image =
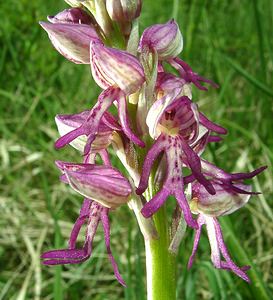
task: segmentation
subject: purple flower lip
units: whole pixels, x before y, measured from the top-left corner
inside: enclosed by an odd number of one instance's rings
[[[81,208],[79,216],[75,223],[71,233],[68,245],[68,249],[61,249],[48,251],[42,254],[40,258],[44,259],[43,264],[46,265],[74,264],[77,264],[85,261],[91,256],[92,252],[92,248],[93,240],[97,230],[98,224],[101,222],[103,228],[105,244],[109,259],[112,265],[116,279],[118,280],[121,285],[126,286],[124,281],[119,272],[117,264],[112,254],[110,246],[110,226],[108,214],[110,209],[105,208],[97,203],[89,199],[85,199]],[[78,236],[80,232],[81,228],[87,222],[87,228],[86,232],[84,246],[80,249],[76,248],[76,244]]]
[[[165,179],[162,188],[149,202],[145,204],[142,210],[142,214],[146,217],[149,217],[157,211],[164,203],[170,195],[174,195],[178,203],[184,214],[185,219],[188,225],[194,228],[197,228],[197,222],[192,218],[188,202],[184,194],[183,187],[184,183],[182,175],[182,165],[185,159],[183,154],[186,150],[186,160],[189,162],[195,178],[197,178],[206,188],[210,193],[216,193],[210,182],[201,174],[201,167],[200,160],[196,154],[186,146],[186,144],[179,136],[172,137],[161,134],[152,147],[148,152],[143,165],[141,177],[139,185],[136,191],[137,194],[141,194],[147,189],[150,171],[155,160],[161,152],[164,152],[167,160],[167,169]]]
[[[200,214],[197,220],[199,226],[196,232],[194,242],[192,253],[188,263],[188,268],[191,268],[195,257],[200,239],[202,227],[204,224],[206,225],[209,241],[211,248],[211,259],[215,267],[219,269],[223,269],[231,271],[238,276],[250,284],[250,280],[245,272],[250,269],[250,266],[239,267],[235,264],[231,258],[227,248],[224,241],[220,225],[216,218],[210,217]],[[222,260],[221,255],[223,256],[224,260]]]
[[[217,84],[212,81],[201,76],[193,71],[189,65],[182,60],[176,57],[177,58],[169,59],[168,62],[176,69],[177,69],[180,74],[180,75],[185,81],[189,83],[193,83],[198,89],[206,91],[209,90],[201,84],[201,82],[207,83],[211,85],[212,87],[216,88],[220,87]]]

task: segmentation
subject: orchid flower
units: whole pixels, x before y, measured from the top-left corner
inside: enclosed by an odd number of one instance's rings
[[[190,227],[196,227],[195,221],[192,218],[188,204],[183,191],[183,180],[182,171],[183,165],[187,166],[191,169],[194,176],[206,189],[211,194],[215,194],[214,186],[205,177],[202,173],[201,161],[198,154],[202,152],[207,142],[210,130],[214,130],[220,133],[226,133],[223,128],[209,121],[202,115],[200,116],[196,106],[192,103],[188,97],[182,97],[177,99],[170,94],[168,94],[155,102],[149,111],[147,118],[147,123],[151,136],[157,139],[148,152],[143,164],[143,169],[137,193],[140,194],[144,192],[148,185],[149,176],[153,163],[161,152],[165,152],[167,163],[166,177],[162,188],[144,207],[142,211],[144,216],[149,217],[157,211],[164,203],[169,195],[174,195],[183,211],[185,219]],[[200,132],[200,122],[203,127]]]
[[[61,148],[72,141],[79,136],[84,135],[88,136],[88,140],[85,147],[84,154],[88,154],[92,143],[96,137],[101,120],[104,114],[114,101],[117,101],[119,118],[121,125],[123,131],[128,138],[141,147],[146,146],[130,129],[126,100],[126,96],[136,92],[140,87],[144,80],[143,70],[139,62],[134,56],[122,51],[106,47],[100,44],[93,43],[90,48],[91,56],[91,69],[94,79],[101,87],[105,89],[98,98],[98,101],[92,109],[89,115],[81,126],[61,137],[55,144],[56,148]]]
[[[165,24],[159,24],[153,25],[144,30],[139,43],[139,51],[143,53],[147,49],[158,54],[158,59],[161,61],[166,61],[172,66],[179,71],[180,76],[188,83],[193,83],[198,89],[207,91],[207,88],[201,85],[200,82],[204,82],[209,84],[213,86],[214,88],[218,88],[218,85],[212,81],[205,78],[199,75],[191,69],[189,65],[182,60],[177,57],[181,52],[183,48],[183,38],[177,23],[173,19]]]
[[[192,200],[190,201],[190,205],[192,213],[198,214],[197,223],[198,221],[198,228],[196,232],[192,254],[189,260],[188,267],[191,268],[197,250],[203,225],[206,225],[209,240],[211,248],[211,259],[215,267],[217,268],[230,270],[247,282],[251,282],[245,272],[250,268],[249,266],[238,267],[231,258],[223,239],[222,231],[219,223],[217,220],[218,217],[230,214],[242,207],[248,202],[251,195],[257,193],[251,191],[251,186],[243,184],[243,180],[252,178],[266,169],[266,167],[261,167],[249,173],[239,173],[229,174],[204,160],[202,160],[202,168],[204,172],[209,178],[216,192],[216,195],[210,195],[199,182],[194,182],[192,185]],[[225,260],[221,260],[221,254]]]
[[[128,181],[122,176],[120,172],[110,166],[104,165],[100,166],[86,163],[82,164],[71,163],[60,161],[56,161],[56,165],[62,172],[61,180],[69,185],[76,191],[85,197],[79,216],[75,223],[71,233],[68,245],[68,249],[53,250],[43,253],[41,257],[45,259],[43,263],[47,265],[68,264],[75,264],[80,263],[86,260],[91,256],[93,239],[95,235],[99,223],[101,222],[103,227],[105,239],[105,243],[109,258],[112,264],[116,278],[125,287],[125,283],[120,274],[116,263],[113,257],[110,247],[110,228],[108,214],[110,208],[113,209],[129,201],[132,190]],[[76,241],[81,228],[87,222],[87,227],[84,246],[81,250],[76,248]]]

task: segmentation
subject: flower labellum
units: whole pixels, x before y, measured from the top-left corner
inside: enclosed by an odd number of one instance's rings
[[[238,267],[231,258],[227,248],[224,242],[222,231],[219,223],[215,217],[210,217],[203,214],[199,214],[197,221],[199,226],[196,232],[195,237],[194,244],[191,257],[189,258],[188,268],[191,268],[198,246],[201,234],[202,226],[206,224],[207,232],[211,249],[211,259],[214,266],[218,269],[222,269],[231,271],[244,280],[250,284],[250,280],[246,273],[246,271],[251,267],[247,266]],[[222,261],[221,255],[224,259]]]
[[[109,259],[112,265],[116,279],[118,280],[121,285],[126,286],[126,285],[119,272],[117,264],[112,254],[110,246],[110,224],[108,215],[109,213],[109,209],[102,206],[94,201],[86,198],[84,201],[80,211],[80,214],[78,218],[75,223],[70,236],[68,249],[60,249],[48,251],[42,254],[41,257],[44,261],[43,262],[44,265],[52,265],[73,264],[77,264],[85,261],[91,256],[92,252],[92,248],[93,240],[97,230],[100,221],[103,227],[105,243]],[[79,233],[81,228],[87,222],[87,228],[85,236],[85,241],[82,249],[76,248],[76,244]]]
[[[182,35],[177,24],[173,19],[165,24],[159,24],[153,25],[144,30],[140,40],[139,47],[139,51],[142,51],[142,49],[148,48],[157,52],[159,60],[164,60],[175,57],[180,54],[183,48],[183,40]]]

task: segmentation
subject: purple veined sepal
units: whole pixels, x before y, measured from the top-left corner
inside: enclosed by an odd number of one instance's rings
[[[110,224],[108,215],[109,213],[109,209],[89,199],[84,199],[84,201],[80,211],[80,214],[73,227],[70,237],[68,245],[68,249],[53,250],[46,252],[41,255],[41,258],[44,259],[43,264],[48,265],[73,264],[77,264],[85,261],[91,256],[92,252],[92,246],[93,240],[100,222],[103,226],[105,243],[109,259],[113,267],[114,273],[116,278],[122,286],[126,286],[126,285],[119,272],[117,264],[113,256],[110,246]],[[87,222],[87,227],[84,245],[82,249],[76,249],[76,243],[81,227]]]
[[[65,176],[64,182],[68,181],[69,185],[77,192],[85,197],[93,200],[108,208],[116,208],[126,203],[130,200],[132,191],[131,185],[125,177],[116,169],[109,165],[99,165],[87,163],[72,163],[60,161],[56,161],[57,166]]]
[[[150,49],[150,51],[156,51],[158,55],[159,60],[166,60],[175,57],[179,55],[183,48],[183,38],[177,23],[173,19],[164,24],[156,24],[149,27],[145,29],[141,37],[139,44],[139,52],[145,51],[145,49]]]
[[[207,216],[217,217],[225,215],[230,214],[247,204],[249,200],[251,195],[257,194],[256,192],[252,192],[250,185],[246,185],[240,182],[234,183],[230,183],[222,182],[218,180],[214,179],[209,179],[214,188],[217,193],[213,195],[209,194],[201,184],[197,182],[192,182],[192,198],[190,201],[190,207],[193,214],[201,213]]]
[[[107,47],[95,41],[90,43],[90,60],[92,76],[96,82],[101,88],[106,89],[110,87],[118,87],[126,96],[134,93],[138,91],[141,87],[145,80],[143,68],[137,58],[131,54],[125,51]]]
[[[174,90],[169,92],[164,96],[158,100],[154,102],[149,111],[147,117],[146,121],[151,137],[156,138],[160,135],[161,132],[165,132],[169,135],[181,135],[191,144],[195,142],[199,134],[199,112],[197,106],[186,96],[180,96],[181,89],[175,88]]]
[[[39,23],[47,33],[52,43],[56,50],[66,58],[71,61],[77,64],[90,64],[90,42],[94,41],[97,43],[102,43],[100,37],[96,31],[95,27],[91,23],[90,25],[91,20],[87,20],[87,15],[84,19],[82,16],[83,21],[89,22],[88,24],[80,23],[80,19],[76,23],[78,17],[73,12],[73,17],[66,14],[66,16],[60,15],[55,17],[49,17],[50,22],[54,23],[40,22]],[[65,17],[68,17],[67,22],[64,21]],[[58,23],[58,18],[62,20]]]
[[[161,190],[146,204],[142,210],[142,214],[146,217],[152,216],[164,203],[169,195],[174,195],[179,205],[183,212],[186,221],[188,225],[194,228],[198,228],[196,222],[192,217],[188,202],[184,194],[183,188],[184,184],[183,180],[182,171],[183,164],[185,160],[190,161],[190,166],[196,178],[208,189],[210,193],[215,193],[214,189],[210,182],[202,175],[200,160],[199,158],[199,164],[195,162],[197,156],[194,155],[186,149],[187,154],[182,152],[185,151],[185,146],[182,147],[180,137],[172,137],[161,134],[147,154],[144,161],[139,185],[136,191],[137,194],[141,194],[146,190],[151,169],[155,160],[161,152],[165,152],[167,163],[167,168],[164,182]]]
[[[253,192],[251,186],[243,183],[243,180],[252,178],[262,172],[266,167],[259,168],[249,173],[238,173],[230,174],[202,159],[201,162],[202,174],[209,180],[215,191],[215,194],[212,194],[207,191],[203,185],[195,181],[196,177],[193,172],[187,179],[187,183],[192,183],[192,199],[190,202],[190,206],[192,213],[201,213],[207,215],[205,216],[218,217],[224,215],[230,214],[242,207],[249,201],[251,195],[256,195],[260,192]]]
[[[180,89],[176,88],[168,93],[164,96],[158,100],[154,102],[150,109],[149,109],[146,120],[146,123],[148,127],[150,136],[153,138],[157,138],[161,133],[162,127],[160,129],[159,126],[158,126],[162,117],[169,105],[173,102],[178,98],[180,93]]]
[[[198,224],[198,228],[195,234],[194,243],[192,253],[189,259],[188,268],[191,268],[197,251],[200,239],[202,226],[206,224],[207,232],[211,249],[211,259],[214,266],[219,269],[223,269],[228,270],[234,273],[245,281],[250,283],[250,280],[246,273],[246,271],[251,267],[247,266],[238,267],[231,258],[227,248],[224,241],[221,228],[219,223],[215,217],[207,216],[203,214],[199,214],[197,220]],[[221,257],[225,258],[223,261]]]
[[[79,127],[71,131],[64,135],[56,141],[55,146],[57,149],[61,148],[70,143],[78,137],[83,135],[87,136],[87,140],[84,151],[84,155],[86,155],[90,152],[92,143],[96,137],[98,132],[101,121],[106,111],[112,104],[116,100],[118,104],[118,109],[119,117],[121,125],[123,131],[128,137],[131,140],[136,144],[141,147],[145,147],[145,145],[130,129],[128,116],[126,102],[126,97],[124,93],[118,88],[111,87],[104,91],[103,91],[99,97],[97,102],[90,112],[84,123]],[[107,123],[107,116],[105,119]],[[109,116],[108,119],[109,122]]]
[[[193,83],[198,89],[206,91],[209,90],[201,84],[201,82],[207,83],[211,85],[212,87],[216,88],[220,87],[217,84],[210,80],[205,78],[194,72],[188,64],[182,60],[176,57],[177,58],[172,58],[168,60],[171,65],[176,69],[177,69],[180,75],[186,82]]]

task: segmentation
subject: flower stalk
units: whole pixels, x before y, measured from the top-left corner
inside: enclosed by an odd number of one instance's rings
[[[176,271],[177,267],[176,256],[175,254],[169,251],[170,238],[169,238],[166,209],[164,205],[153,217],[156,229],[158,233],[159,239],[145,240],[146,266],[147,278],[147,300],[166,300],[164,299],[175,300],[176,298]]]

